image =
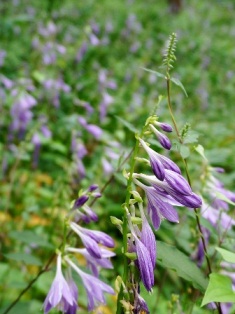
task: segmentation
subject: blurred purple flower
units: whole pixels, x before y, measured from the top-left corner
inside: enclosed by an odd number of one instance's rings
[[[28,125],[31,121],[32,120],[33,114],[31,110],[36,104],[36,99],[32,96],[25,92],[26,93],[22,93],[18,96],[11,109],[12,124],[11,127],[13,131],[25,131]]]
[[[47,314],[52,308],[56,308],[62,311],[67,314],[69,314],[76,313],[77,305],[77,301],[74,296],[75,296],[74,289],[71,290],[71,286],[69,286],[62,273],[61,264],[61,255],[59,254],[57,258],[57,266],[56,275],[46,298],[44,302],[44,313]]]
[[[106,92],[105,91],[102,95],[102,100],[100,104],[99,103],[100,119],[102,122],[105,118],[107,114],[107,110],[108,106],[112,104],[113,102],[113,97],[111,96]]]
[[[163,131],[168,132],[172,132],[173,130],[171,126],[172,125],[170,125],[166,123],[162,123],[157,121],[156,123],[155,121],[155,125],[160,127]]]
[[[99,269],[100,267],[108,269],[112,269],[113,267],[112,262],[111,264],[110,257],[116,256],[114,255],[116,254],[106,249],[101,247],[100,249],[101,251],[101,258],[96,258],[90,255],[86,248],[67,248],[68,253],[69,252],[73,252],[82,254],[85,258],[87,263],[88,268],[90,269],[95,277],[98,277],[99,273]]]
[[[78,51],[76,56],[75,59],[78,63],[81,62],[86,53],[88,49],[88,44],[87,42],[83,42],[79,50]]]
[[[99,127],[96,125],[92,124],[88,124],[84,117],[78,117],[78,121],[82,127],[88,131],[88,132],[94,136],[94,138],[98,140],[102,136],[103,132],[103,130]]]
[[[110,294],[115,294],[114,289],[99,279],[91,275],[84,272],[75,265],[70,259],[66,257],[65,259],[68,264],[74,269],[81,278],[85,288],[87,294],[88,300],[88,311],[92,311],[97,305],[106,303],[104,296],[104,292],[106,292]]]
[[[6,51],[2,50],[0,50],[0,67],[3,66],[5,57],[6,57]]]

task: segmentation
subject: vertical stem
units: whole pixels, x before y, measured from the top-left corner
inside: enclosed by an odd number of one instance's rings
[[[207,250],[206,244],[201,225],[198,210],[197,208],[193,208],[195,213],[197,226],[200,233],[200,237],[203,245],[203,248],[207,263],[208,271],[208,275],[213,272],[212,271],[211,265]],[[173,124],[180,143],[183,144],[183,142],[175,120],[173,112],[171,103],[170,90],[171,86],[170,81],[170,75],[168,69],[167,70],[167,74],[166,78],[167,84],[167,92],[168,106]],[[187,177],[188,182],[191,187],[191,181],[188,169],[187,161],[183,157],[183,160]],[[216,303],[216,306],[219,313],[222,314],[222,310],[220,304],[221,303]]]
[[[128,259],[126,255],[124,254],[127,252],[128,244],[127,234],[128,232],[128,223],[127,214],[125,210],[124,209],[123,223],[122,228],[123,226],[123,259],[124,257],[123,263],[123,267],[124,267],[122,279],[126,286],[128,274]],[[135,165],[135,159],[137,155],[138,152],[139,142],[140,141],[136,140],[135,148],[131,157],[130,166],[130,171],[128,180],[127,185],[127,190],[125,202],[125,205],[128,206],[130,201],[131,193],[132,178],[133,176]],[[118,296],[117,305],[117,312],[115,313],[119,314],[123,312],[122,306],[120,302],[122,300],[123,296],[123,288],[122,285]]]

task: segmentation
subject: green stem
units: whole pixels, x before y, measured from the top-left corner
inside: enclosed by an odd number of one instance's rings
[[[128,259],[125,253],[127,253],[128,244],[128,240],[127,236],[128,232],[128,223],[127,214],[125,210],[124,209],[123,223],[122,228],[123,226],[123,259],[124,257],[123,263],[123,267],[124,267],[122,279],[126,287],[128,276]],[[131,188],[135,166],[135,159],[137,156],[139,146],[139,142],[140,141],[136,140],[135,147],[133,153],[131,157],[130,166],[130,170],[129,177],[127,183],[127,191],[126,195],[125,204],[128,208],[131,195]],[[122,306],[120,302],[123,298],[123,287],[122,285],[118,296],[117,306],[117,310],[116,314],[121,314],[123,310]]]
[[[167,82],[167,92],[168,106],[173,124],[179,141],[183,145],[183,141],[180,135],[180,133],[175,120],[171,103],[170,90],[171,92],[171,84],[169,71],[167,70],[166,80]],[[201,225],[200,220],[199,212],[197,208],[194,208],[194,211],[196,219],[197,226],[199,231],[201,240],[203,245],[203,248],[207,263],[208,269],[208,275],[213,272],[212,271],[211,265],[207,250],[206,244]],[[187,160],[183,158],[187,179],[190,186],[191,186],[191,181],[188,169]],[[222,314],[222,310],[220,304],[221,303],[216,303],[217,308],[219,313]]]

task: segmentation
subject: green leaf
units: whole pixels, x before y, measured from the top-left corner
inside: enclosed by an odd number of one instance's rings
[[[184,160],[185,159],[188,158],[190,154],[190,150],[188,146],[184,145],[180,145],[180,154]]]
[[[114,117],[122,123],[120,124],[122,124],[132,132],[135,133],[139,132],[138,131],[131,123],[115,115]]]
[[[195,146],[194,148],[205,160],[205,161],[209,162],[208,161],[204,153],[204,147],[203,146],[199,144],[200,145]]]
[[[45,247],[53,249],[54,247],[45,239],[31,231],[25,230],[27,231],[12,231],[9,233],[9,237],[13,239],[18,240],[24,243],[29,244],[35,244],[41,247]]]
[[[204,296],[201,306],[203,306],[211,302],[235,302],[235,293],[232,289],[232,279],[224,275],[213,273],[211,273],[210,276],[209,283]]]
[[[188,131],[184,139],[183,140],[184,144],[188,144],[197,143],[198,141],[199,134],[196,132],[192,130],[188,130]]]
[[[25,253],[8,253],[3,255],[9,259],[16,260],[14,261],[24,262],[25,264],[41,266],[42,264],[40,260],[36,257],[32,255]]]
[[[202,272],[190,258],[175,247],[167,244],[157,240],[158,255],[158,259],[162,267],[171,269],[177,272],[177,275],[192,283],[193,286],[203,292],[206,290],[207,280]]]
[[[186,96],[187,97],[188,97],[187,93],[182,83],[176,78],[171,77],[170,79],[174,84],[178,86],[182,89]]]
[[[233,253],[229,251],[222,248],[218,248],[218,246],[216,249],[222,256],[225,261],[231,263],[235,263],[235,253]]]
[[[154,74],[158,77],[160,77],[166,79],[165,75],[159,72],[152,70],[142,67],[140,68],[142,69],[153,74]]]

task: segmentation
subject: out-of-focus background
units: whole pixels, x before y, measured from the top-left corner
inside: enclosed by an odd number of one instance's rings
[[[66,0],[0,0],[0,179],[0,313],[13,301],[51,255],[62,239],[62,221],[79,189],[95,183],[102,187],[116,169],[121,159],[129,153],[134,143],[134,132],[141,129],[146,118],[157,104],[159,95],[166,95],[165,81],[142,69],[147,68],[161,72],[162,57],[169,35],[173,32],[177,33],[178,42],[176,52],[177,60],[172,72],[183,84],[187,92],[187,98],[178,86],[172,86],[172,102],[176,118],[181,129],[187,122],[191,124],[192,132],[198,132],[198,142],[205,147],[206,154],[212,165],[224,167],[227,173],[222,179],[230,189],[234,190],[235,174],[235,135],[234,131],[235,75],[235,2],[231,0],[185,1],[143,0],[88,0],[84,1]],[[109,221],[110,215],[122,218],[121,206],[125,196],[125,179],[117,172],[103,197],[96,203],[96,210],[100,218],[99,228],[115,237],[118,254],[121,250],[120,234]],[[53,278],[53,272],[48,272],[39,279],[10,313],[39,313],[44,299]],[[168,284],[162,291],[159,303],[160,313],[165,313],[169,296],[175,290]],[[193,152],[189,164],[196,183],[200,176],[200,166],[197,158]],[[156,112],[162,121],[171,122],[164,97]],[[114,269],[103,273],[112,285],[122,266],[118,257]],[[108,306],[102,309],[103,313],[113,313],[115,299],[108,298]],[[79,299],[82,309],[86,304],[82,288]],[[178,288],[182,286],[173,275],[169,280]],[[163,272],[160,268],[156,281],[161,282]],[[207,313],[198,307],[198,313]]]

